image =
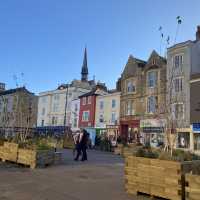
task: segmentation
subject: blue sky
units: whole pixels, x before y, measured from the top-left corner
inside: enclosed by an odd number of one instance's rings
[[[56,88],[59,84],[69,82],[74,79],[80,79],[80,72],[82,64],[84,47],[87,45],[88,53],[88,65],[91,80],[95,74],[96,79],[106,83],[109,88],[114,88],[116,80],[120,75],[128,58],[129,54],[141,59],[147,59],[153,49],[160,51],[160,34],[158,30],[159,26],[163,27],[164,36],[170,35],[172,45],[173,43],[176,30],[176,18],[179,14],[183,19],[177,38],[177,42],[184,41],[190,39],[195,39],[196,26],[200,23],[200,0],[134,0],[8,0],[0,2],[0,82],[5,82],[8,89],[16,86],[13,76],[18,76],[18,85],[26,84],[27,88],[36,93]],[[21,77],[21,73],[24,73],[24,77]]]

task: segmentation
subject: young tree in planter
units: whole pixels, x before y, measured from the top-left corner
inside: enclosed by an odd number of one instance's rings
[[[173,150],[176,146],[176,143],[178,135],[177,129],[182,128],[184,127],[185,121],[183,114],[184,106],[186,102],[186,100],[184,92],[182,78],[179,78],[184,75],[181,66],[177,66],[176,60],[173,59],[171,68],[168,68],[167,75],[167,94],[165,112],[166,125],[165,127],[166,139],[165,150],[171,150],[171,155]]]

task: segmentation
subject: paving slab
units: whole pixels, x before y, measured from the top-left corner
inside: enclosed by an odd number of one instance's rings
[[[137,199],[127,195],[124,189],[123,171],[124,163],[123,159],[119,156],[113,155],[112,153],[108,153],[92,150],[88,151],[88,161],[84,162],[79,161],[77,162],[73,160],[73,154],[71,150],[63,150],[63,163],[59,165],[56,165],[41,169],[32,170],[28,168],[20,167],[14,164],[0,163],[0,200],[113,200],[132,200]]]

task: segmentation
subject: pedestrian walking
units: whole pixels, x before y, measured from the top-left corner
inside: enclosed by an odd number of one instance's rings
[[[79,140],[77,147],[77,155],[75,159],[73,160],[78,161],[79,157],[81,154],[82,152],[82,156],[81,161],[86,161],[87,159],[87,147],[88,139],[88,135],[87,131],[83,129],[82,131],[81,129]]]
[[[82,153],[82,157],[81,161],[86,161],[87,159],[87,147],[89,135],[85,129],[83,129],[80,140],[80,145]]]
[[[73,159],[76,161],[78,161],[78,159],[81,154],[80,140],[80,136],[81,132],[79,131],[77,131],[75,135],[73,137],[75,146],[73,150],[73,155],[75,156],[76,153],[76,157]]]

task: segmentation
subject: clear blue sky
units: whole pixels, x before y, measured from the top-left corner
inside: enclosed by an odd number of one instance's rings
[[[28,89],[36,93],[56,88],[58,84],[68,82],[75,78],[79,80],[83,56],[84,45],[87,44],[88,52],[88,62],[90,77],[91,78],[95,75],[96,79],[106,83],[110,88],[114,88],[116,80],[120,75],[128,58],[129,54],[142,59],[147,59],[153,48],[159,52],[160,38],[158,29],[160,25],[163,26],[163,31],[165,35],[170,35],[172,45],[176,29],[176,16],[180,15],[183,19],[177,39],[178,42],[195,38],[196,25],[200,24],[200,0],[96,0],[1,0],[0,5],[0,82],[5,82],[8,88],[15,88],[15,82],[12,75],[17,75],[20,83],[26,83]],[[24,81],[19,75],[24,72]]]

